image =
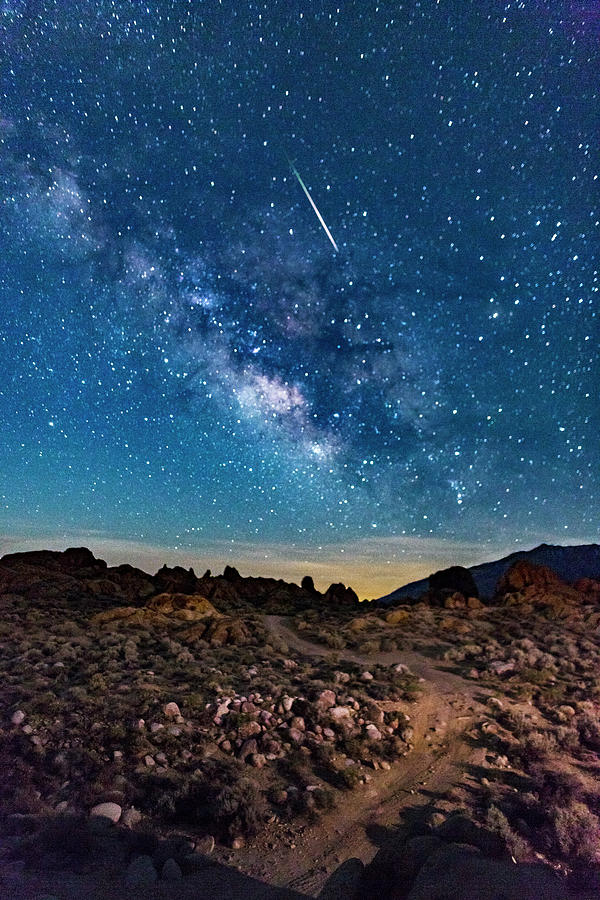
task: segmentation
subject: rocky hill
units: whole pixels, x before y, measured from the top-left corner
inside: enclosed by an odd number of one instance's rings
[[[571,583],[583,577],[600,578],[600,544],[592,544],[570,546],[550,545],[544,543],[528,551],[517,551],[500,559],[468,568],[474,580],[480,597],[492,597],[498,581],[514,563],[523,560],[539,565],[549,566],[563,581]],[[403,586],[376,601],[383,604],[396,603],[407,597],[417,598],[429,589],[429,577]]]

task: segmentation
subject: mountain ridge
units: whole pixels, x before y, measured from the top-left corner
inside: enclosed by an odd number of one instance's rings
[[[600,577],[600,544],[560,545],[543,543],[529,550],[519,550],[499,559],[465,568],[472,574],[481,596],[486,597],[492,596],[499,578],[517,561],[523,559],[536,564],[548,566],[564,581],[572,582],[582,577]],[[407,584],[376,600],[377,603],[389,604],[408,597],[416,597],[428,590],[429,577]]]

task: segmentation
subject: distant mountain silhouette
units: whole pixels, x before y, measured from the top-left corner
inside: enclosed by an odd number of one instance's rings
[[[589,544],[572,546],[550,545],[544,543],[528,551],[517,551],[499,560],[478,565],[468,568],[478,588],[480,596],[489,597],[493,595],[498,581],[514,562],[524,559],[535,564],[547,566],[557,573],[560,578],[567,582],[573,582],[582,577],[600,578],[600,544]],[[401,587],[376,601],[385,604],[399,601],[407,597],[416,597],[428,590],[430,579],[426,578]]]

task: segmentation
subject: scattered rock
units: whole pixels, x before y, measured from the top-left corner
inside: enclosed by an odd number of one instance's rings
[[[213,836],[209,834],[205,836],[198,840],[195,847],[195,852],[200,853],[206,855],[210,855],[214,850],[215,844],[215,840]]]
[[[493,660],[488,665],[488,670],[496,675],[501,675],[506,674],[515,670],[516,664],[514,660],[502,661],[504,660]]]
[[[338,721],[342,719],[347,718],[351,716],[351,709],[347,706],[336,706],[328,710],[330,717],[334,720]]]
[[[121,817],[121,824],[128,828],[132,828],[139,823],[142,819],[142,815],[135,807],[131,807],[124,811]]]
[[[248,721],[250,722],[245,722],[240,725],[237,732],[239,737],[244,740],[261,733],[262,729],[261,725],[255,721]]]
[[[116,803],[112,802],[106,802],[95,805],[91,810],[89,815],[92,817],[103,817],[111,821],[116,824],[121,819],[122,811],[122,807]]]
[[[168,718],[175,718],[181,716],[181,713],[178,704],[172,701],[164,705],[163,711],[164,715]]]
[[[316,706],[319,710],[324,711],[334,707],[336,703],[336,694],[331,690],[324,690],[319,695],[315,703]]]
[[[12,714],[11,719],[11,723],[16,726],[21,725],[26,718],[25,713],[21,710],[17,710]]]
[[[257,741],[253,738],[247,740],[243,743],[241,747],[238,755],[240,760],[245,761],[247,757],[252,756],[258,753],[258,748]]]
[[[394,666],[394,671],[398,674],[410,674],[410,669],[407,665],[402,663],[399,663]]]
[[[381,733],[377,727],[373,724],[367,724],[366,729],[368,739],[372,741],[380,741],[382,737]]]

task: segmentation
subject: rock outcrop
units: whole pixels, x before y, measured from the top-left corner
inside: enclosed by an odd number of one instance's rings
[[[452,566],[446,569],[435,572],[429,576],[429,591],[435,594],[448,593],[452,594],[457,592],[463,595],[463,597],[479,597],[479,592],[476,584],[470,571],[462,566]]]
[[[578,612],[583,598],[581,593],[574,588],[564,583],[550,568],[525,561],[517,561],[499,580],[496,593],[496,602],[509,606],[528,606],[539,609],[552,618],[567,618]]]
[[[351,605],[358,604],[359,598],[351,587],[347,587],[341,583],[332,583],[323,596],[323,600],[326,604],[330,604],[335,606],[340,605]]]
[[[332,584],[324,595],[317,590],[311,577],[305,575],[301,586],[276,578],[244,577],[233,566],[226,566],[222,575],[213,576],[209,570],[199,579],[192,568],[163,566],[152,576],[130,565],[109,566],[86,548],[70,548],[63,552],[45,550],[10,554],[0,559],[0,593],[18,594],[28,600],[77,603],[88,609],[110,606],[154,609],[157,614],[176,615],[176,609],[161,609],[156,596],[183,597],[202,597],[211,603],[214,610],[225,614],[249,612],[256,609],[266,613],[289,614],[327,604],[338,606],[358,603],[358,597],[352,589],[342,584]],[[184,611],[191,608],[178,599],[181,618],[196,618],[197,609],[191,616]],[[136,617],[131,610],[127,616],[121,611],[116,617],[144,620],[146,612]]]

